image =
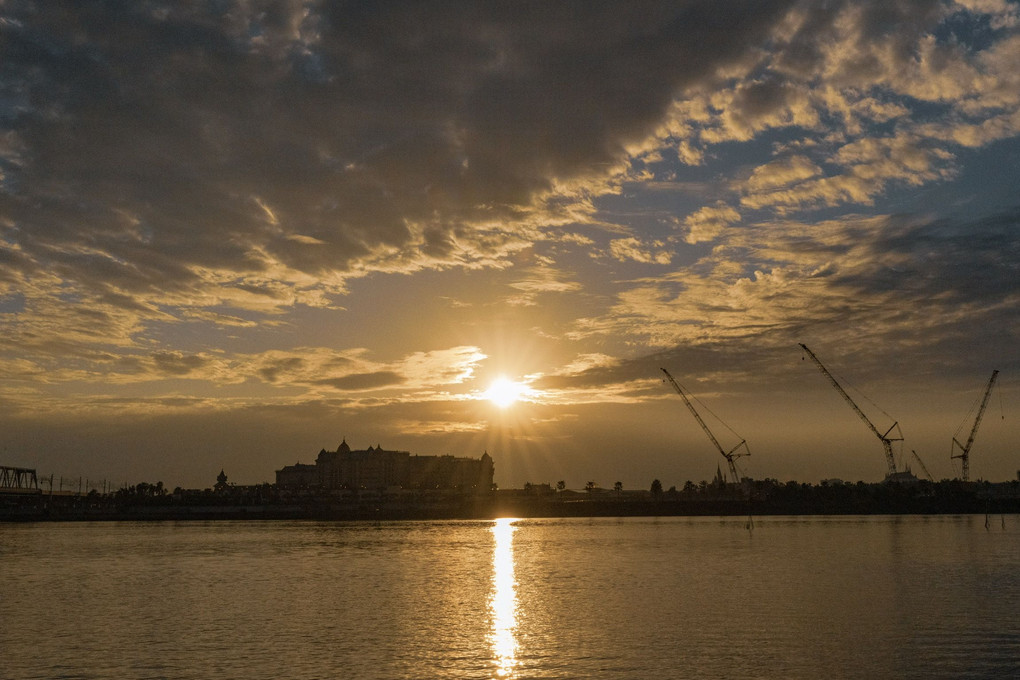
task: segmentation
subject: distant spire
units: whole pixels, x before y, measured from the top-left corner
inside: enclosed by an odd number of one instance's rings
[[[227,488],[227,476],[221,467],[221,471],[217,477],[217,481],[213,488],[217,491],[225,491]]]

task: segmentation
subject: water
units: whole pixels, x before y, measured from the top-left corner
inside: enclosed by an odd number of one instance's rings
[[[820,678],[1020,678],[1020,516],[993,517],[988,529],[983,516],[756,518],[753,532],[739,518],[656,518],[380,523],[236,522],[0,524],[0,678]]]

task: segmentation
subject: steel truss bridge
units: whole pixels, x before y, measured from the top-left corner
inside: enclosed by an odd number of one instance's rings
[[[37,494],[41,493],[35,469],[0,466],[0,494]]]

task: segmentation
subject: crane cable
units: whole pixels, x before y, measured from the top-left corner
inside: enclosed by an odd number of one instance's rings
[[[843,376],[836,373],[830,369],[826,369],[834,376],[838,378],[841,382],[854,391],[857,395],[876,409],[891,421],[896,422],[896,419],[889,414],[879,405],[871,399],[861,390]]]
[[[954,437],[959,437],[968,425],[973,423],[974,417],[973,417],[981,401],[981,395],[979,395],[972,403],[969,410],[965,415],[959,426],[954,434]],[[1001,405],[1001,392],[1000,394],[1000,407]]]
[[[692,398],[719,423],[740,440],[744,439],[729,426],[696,396],[688,391],[689,396]]]
[[[1003,421],[1005,418],[1003,400],[1002,396],[1003,392],[1002,384],[1000,381],[1000,387],[998,391],[998,395],[1000,403],[1000,416]]]

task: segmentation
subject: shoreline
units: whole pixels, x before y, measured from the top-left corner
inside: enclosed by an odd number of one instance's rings
[[[564,501],[541,498],[459,498],[440,503],[376,502],[327,502],[240,504],[142,504],[90,507],[65,502],[8,504],[0,508],[0,522],[165,521],[251,520],[266,521],[291,520],[346,521],[487,520],[503,517],[528,518],[612,517],[868,515],[1020,514],[1020,497],[984,498],[973,496],[960,498],[908,497],[877,500],[869,503],[828,501],[800,502],[737,499],[579,500]]]

